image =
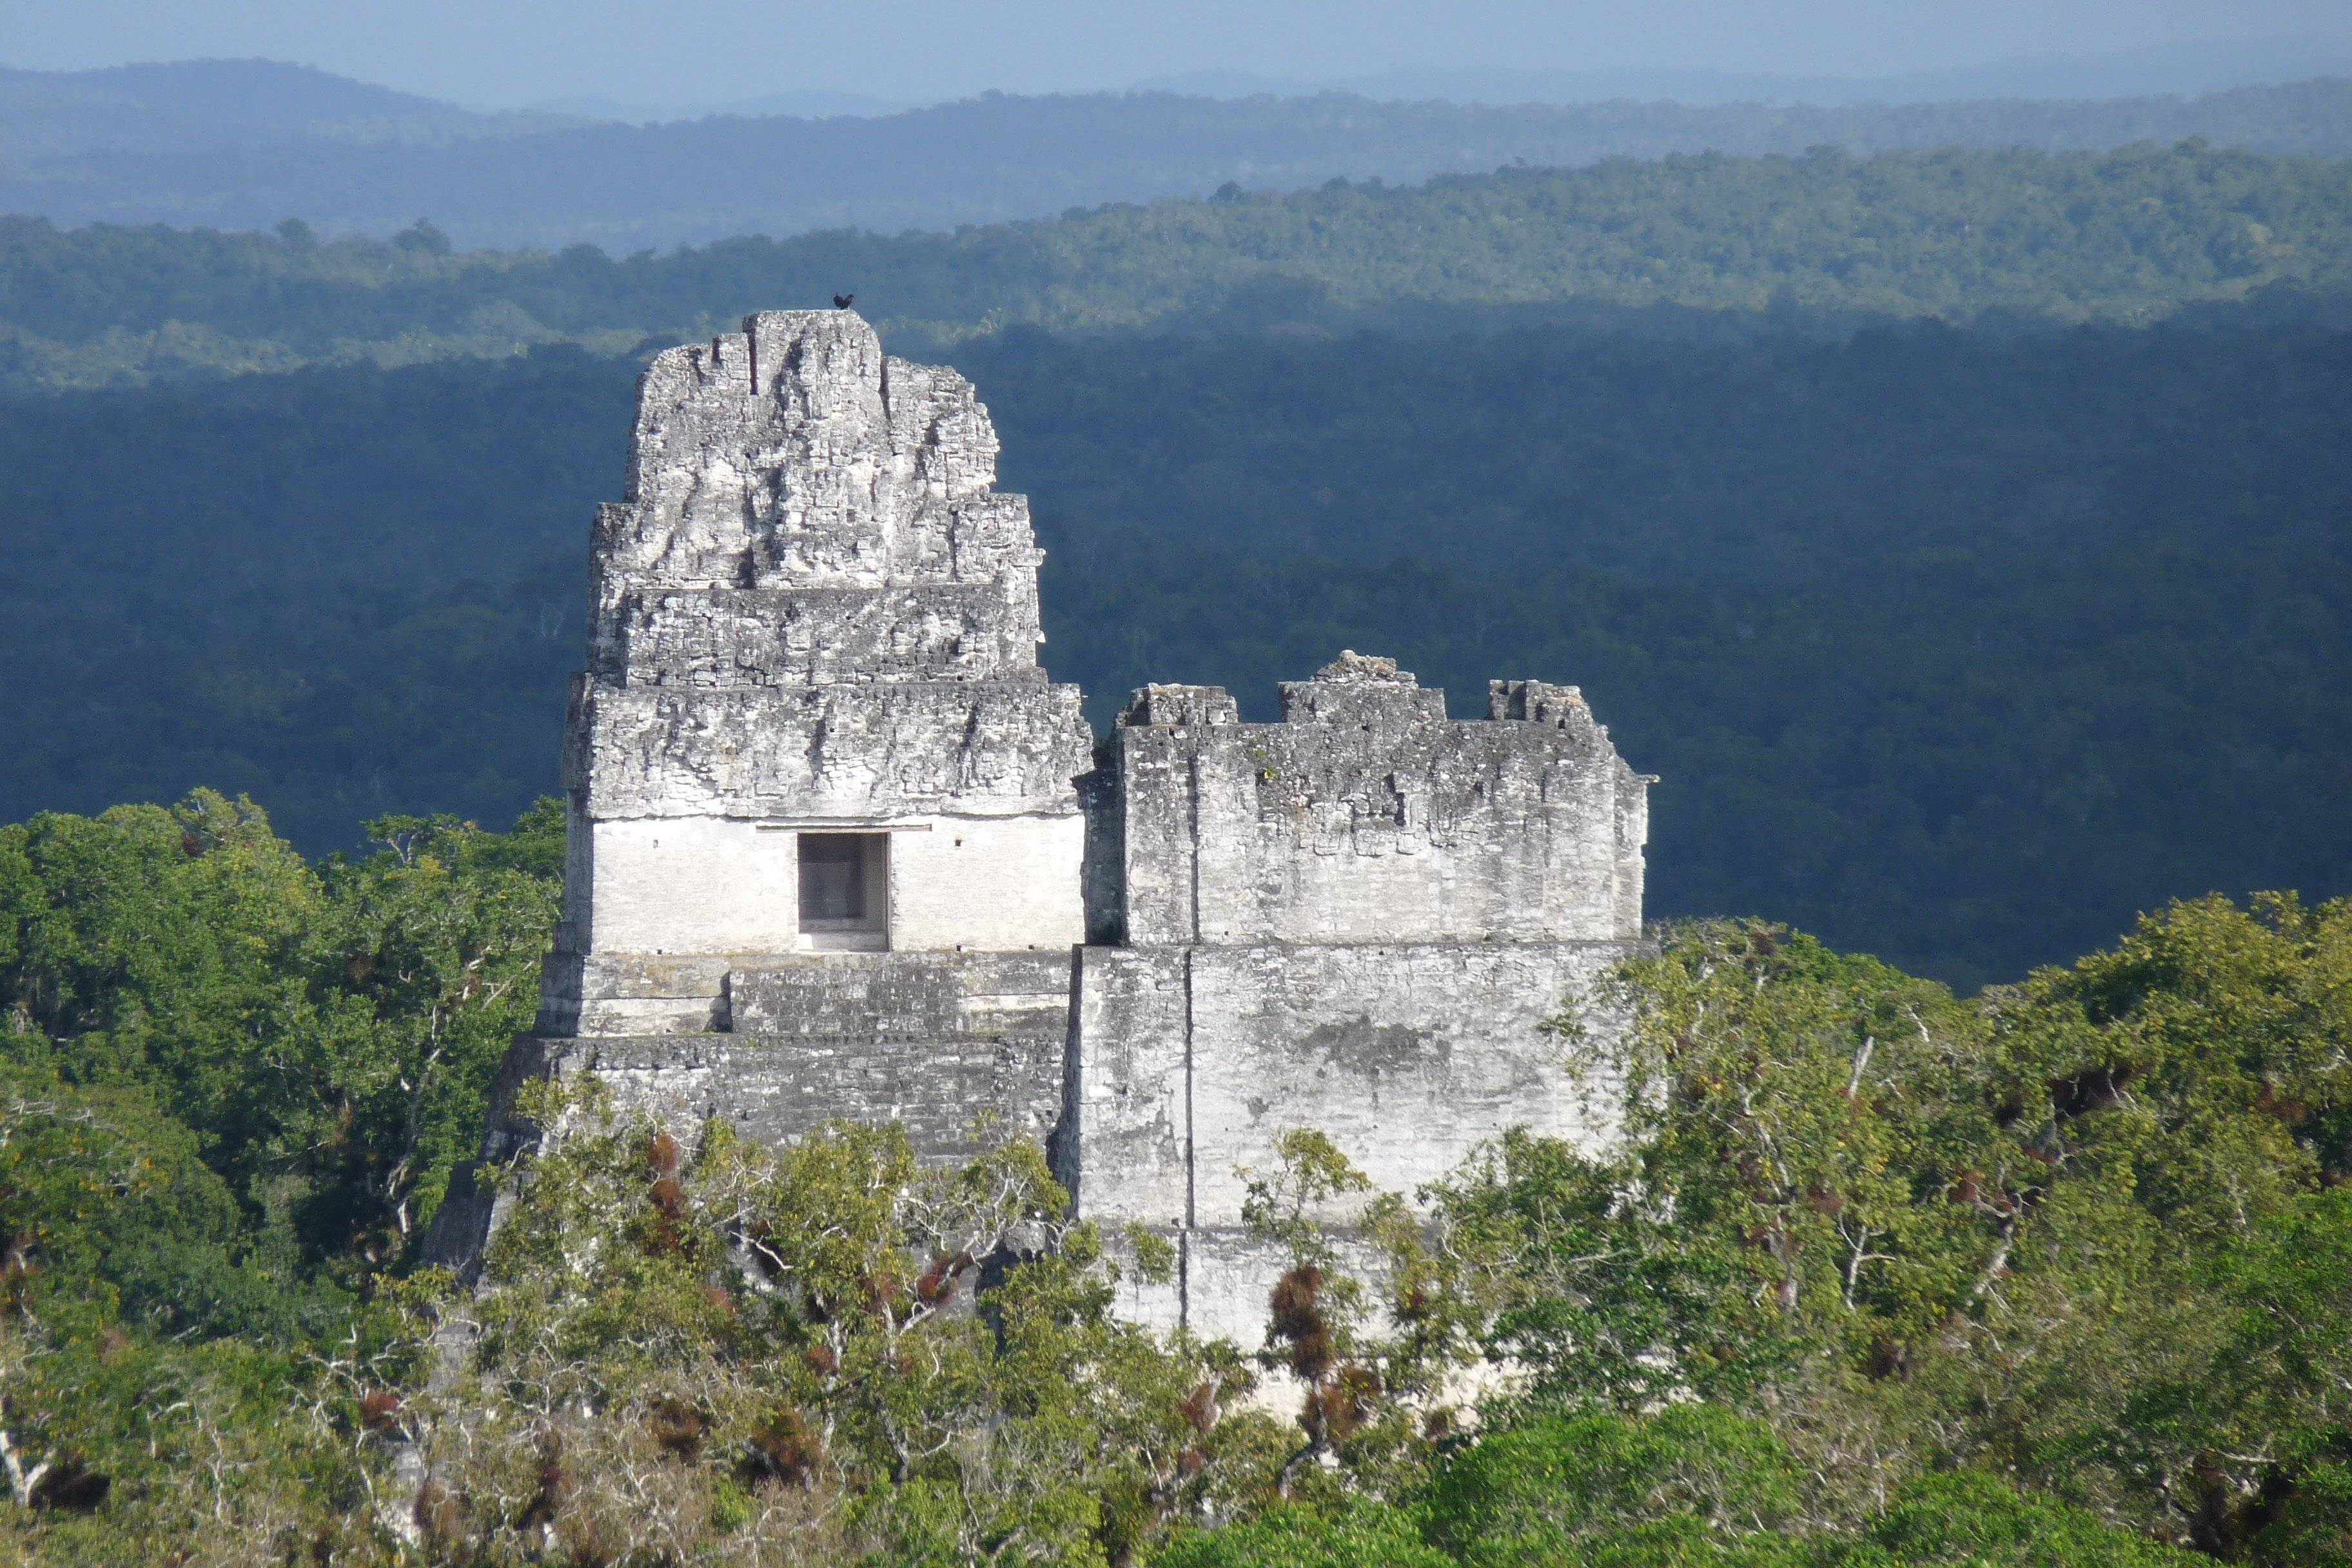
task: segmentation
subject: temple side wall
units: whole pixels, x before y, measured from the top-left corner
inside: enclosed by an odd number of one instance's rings
[[[1205,1226],[1240,1224],[1247,1171],[1272,1174],[1271,1145],[1282,1131],[1309,1127],[1328,1134],[1380,1188],[1406,1192],[1447,1175],[1471,1149],[1515,1126],[1591,1147],[1614,1131],[1588,1114],[1568,1071],[1566,1047],[1542,1026],[1587,993],[1603,967],[1631,954],[1632,944],[1607,943],[1196,947],[1191,957],[1192,1118],[1194,1224]]]
[[[1645,853],[1649,826],[1646,776],[1635,775],[1621,760],[1617,764],[1621,778],[1615,793],[1616,850],[1614,924],[1619,934],[1638,933],[1643,930],[1646,862]]]
[[[1181,1246],[1185,1277],[1165,1292],[1137,1287],[1130,1308],[1150,1321],[1256,1343],[1282,1254],[1248,1235],[1241,1215],[1250,1174],[1273,1175],[1276,1137],[1297,1128],[1323,1131],[1381,1189],[1407,1193],[1448,1175],[1473,1149],[1515,1127],[1595,1149],[1614,1134],[1605,1092],[1590,1102],[1567,1070],[1567,1046],[1543,1026],[1571,1005],[1590,1030],[1617,1026],[1589,1000],[1602,970],[1639,951],[1635,942],[1294,945],[1289,943],[1083,951],[1079,966],[1073,1082],[1062,1140],[1082,1213],[1108,1224],[1140,1223]],[[1350,1202],[1320,1215],[1344,1229],[1356,1212]]]
[[[1084,1207],[1160,1226],[1239,1224],[1247,1168],[1266,1172],[1276,1136],[1308,1127],[1329,1134],[1378,1184],[1402,1191],[1444,1177],[1469,1148],[1516,1126],[1578,1142],[1594,1142],[1612,1130],[1591,1116],[1566,1071],[1566,1047],[1542,1026],[1591,989],[1601,970],[1638,951],[1635,943],[1087,948],[1078,973],[1076,1087],[1071,1109],[1081,1154],[1074,1177]]]
[[[1085,916],[1080,884],[1085,833],[1084,818],[1073,812],[1020,816],[934,816],[914,823],[929,830],[892,834],[890,941],[893,949],[1049,949],[1061,954],[1084,939]]]
[[[590,825],[598,879],[586,935],[589,950],[661,953],[790,952],[798,939],[796,834],[761,831],[752,823],[711,817],[602,820]]]
[[[1180,1279],[1166,1289],[1130,1287],[1128,1308],[1147,1321],[1256,1343],[1284,1252],[1250,1234],[1243,1217],[1250,1180],[1277,1175],[1282,1134],[1309,1129],[1328,1136],[1381,1190],[1409,1194],[1452,1173],[1474,1150],[1516,1127],[1594,1150],[1616,1135],[1607,1085],[1579,1085],[1550,1020],[1571,1012],[1589,1033],[1620,1026],[1594,994],[1602,971],[1638,952],[1646,779],[1627,769],[1574,688],[1494,682],[1486,721],[1449,721],[1442,697],[1386,660],[1345,654],[1313,679],[1282,687],[1282,723],[1242,724],[1230,696],[1214,687],[1150,687],[1136,693],[1084,795],[1095,836],[1088,870],[1094,945],[1082,952],[1062,1153],[1083,1215],[1155,1229],[1178,1246]],[[1361,1200],[1349,1198],[1317,1216],[1348,1240]]]
[[[904,1124],[917,1151],[931,1161],[966,1157],[1011,1132],[1047,1141],[1062,1115],[1074,961],[1067,948],[1049,952],[825,953],[750,961],[720,976],[734,1032],[537,1038],[524,1042],[525,1061],[505,1095],[527,1077],[593,1072],[612,1092],[619,1110],[660,1118],[687,1136],[715,1117],[730,1122],[744,1135],[781,1145],[831,1120]],[[509,1110],[493,1107],[493,1127]]]

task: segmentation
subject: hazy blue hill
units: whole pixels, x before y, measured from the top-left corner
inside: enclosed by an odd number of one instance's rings
[[[794,90],[703,104],[655,103],[618,100],[598,93],[545,100],[531,107],[538,111],[580,119],[646,124],[714,116],[825,118],[838,116],[871,117],[903,111],[919,106],[913,100],[890,100],[860,94],[822,90]]]
[[[1666,68],[1558,69],[1400,67],[1371,75],[1313,81],[1212,70],[1156,78],[1141,87],[1219,97],[1298,96],[1336,89],[1380,100],[1433,99],[1492,104],[1584,102],[1618,100],[1715,105],[1763,102],[1837,105],[1907,103],[1992,99],[2077,100],[2191,95],[2326,75],[2352,75],[2352,41],[2309,35],[2170,43],[2090,56],[2045,54],[1866,78]]]
[[[76,72],[45,72],[0,68],[0,168],[20,173],[62,159],[119,160],[127,155],[177,155],[194,150],[299,142],[346,146],[352,142],[427,143],[546,130],[563,122],[554,115],[484,115],[443,102],[287,62],[247,58],[138,64]]]
[[[288,370],[307,363],[499,355],[564,340],[609,354],[729,329],[751,309],[821,304],[845,289],[900,347],[942,348],[1026,323],[1061,330],[1481,331],[1559,319],[1686,338],[1827,330],[1924,315],[2027,321],[2158,319],[2198,303],[2263,298],[2289,315],[2324,295],[2352,300],[2352,162],[2274,157],[2195,144],[2095,153],[1964,149],[1747,159],[1708,155],[1448,177],[1417,188],[1338,184],[1276,197],[1228,190],[1213,198],[1083,211],[1044,222],[889,237],[840,230],[782,240],[742,237],[667,256],[457,251],[435,230],[323,244],[298,225],[274,236],[97,226],[66,232],[40,220],[0,219],[0,388],[102,385],[212,370]]]
[[[113,103],[225,125],[283,132],[335,129],[367,131],[410,122],[452,125],[485,118],[430,99],[293,64],[259,58],[143,63],[69,73],[8,72],[10,85],[20,89],[31,81],[45,79],[53,89]]]
[[[302,115],[290,99],[265,143],[242,123],[208,137],[180,109],[144,110],[154,121],[93,140],[79,109],[53,134],[36,108],[13,113],[9,155],[0,164],[0,208],[73,225],[99,221],[260,229],[294,216],[331,232],[388,233],[425,215],[464,246],[560,246],[585,240],[617,250],[844,227],[891,232],[1045,217],[1071,207],[1197,195],[1231,182],[1247,189],[1304,187],[1334,177],[1412,182],[1519,163],[1563,167],[1680,152],[1794,154],[1821,144],[1868,151],[1961,144],[2080,149],[2193,138],[2266,152],[2336,155],[2352,153],[2352,82],[2325,80],[2210,94],[2081,102],[2025,100],[1844,106],[1605,102],[1495,107],[1433,101],[1386,102],[1339,93],[1223,101],[1160,93],[1026,98],[994,95],[886,116],[819,119],[717,116],[682,123],[583,125],[537,130],[506,120],[414,121],[415,133],[371,142],[352,133],[364,117],[296,134]],[[303,76],[301,98],[331,89]]]

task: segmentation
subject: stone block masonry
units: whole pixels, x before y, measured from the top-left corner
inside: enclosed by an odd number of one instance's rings
[[[1171,713],[1165,690],[1141,692],[1116,729],[1115,761],[1094,809],[1118,817],[1102,837],[1121,847],[1104,924],[1117,939],[1139,946],[1180,942],[1612,941],[1639,936],[1646,782],[1622,763],[1575,689],[1495,682],[1488,722],[1448,722],[1441,692],[1424,689],[1389,662],[1348,654],[1312,680],[1283,685],[1281,723],[1239,724],[1223,691],[1200,688]]]
[[[1293,1128],[1325,1131],[1383,1189],[1407,1191],[1443,1176],[1479,1143],[1516,1126],[1591,1145],[1614,1130],[1591,1124],[1546,1022],[1639,944],[1646,779],[1624,765],[1574,688],[1494,682],[1486,721],[1448,721],[1442,698],[1386,660],[1346,654],[1311,680],[1284,685],[1280,723],[1244,724],[1220,688],[1149,688],[1135,694],[1086,794],[1092,820],[1090,931],[1079,967],[1072,1072],[1058,1152],[1082,1211],[1145,1222],[1176,1242],[1183,1264],[1175,1290],[1139,1297],[1133,1309],[1150,1320],[1255,1342],[1280,1260],[1252,1242],[1242,1224],[1246,1172],[1271,1173],[1276,1138]]]
[[[733,1122],[744,1134],[777,1142],[796,1138],[827,1120],[905,1123],[918,1148],[935,1160],[966,1156],[991,1140],[1015,1133],[1046,1141],[1062,1118],[1072,963],[1066,949],[1035,952],[835,952],[780,958],[724,975],[721,1030],[536,1038],[529,1074],[593,1072],[609,1086],[621,1108],[647,1111],[688,1131],[715,1118]]]
[[[601,510],[593,533],[591,647],[572,697],[563,767],[570,815],[566,906],[534,1036],[518,1043],[502,1073],[484,1153],[500,1162],[551,1134],[510,1121],[513,1092],[532,1077],[593,1071],[623,1103],[688,1129],[723,1119],[759,1139],[791,1141],[828,1119],[902,1122],[927,1160],[951,1161],[1009,1131],[1043,1140],[1081,1215],[1168,1236],[1182,1264],[1171,1286],[1130,1289],[1128,1309],[1147,1321],[1256,1343],[1280,1262],[1242,1226],[1247,1173],[1271,1171],[1283,1131],[1325,1131],[1384,1188],[1413,1188],[1514,1125],[1592,1145],[1616,1131],[1591,1119],[1545,1024],[1567,1005],[1593,1031],[1616,1026],[1586,1001],[1601,972],[1639,947],[1648,783],[1620,758],[1575,687],[1494,681],[1485,720],[1462,721],[1392,661],[1351,654],[1281,690],[1281,721],[1245,725],[1221,688],[1154,685],[1137,691],[1099,752],[1079,717],[1079,694],[1038,667],[1037,562],[1025,499],[994,492],[995,435],[970,384],[950,371],[887,358],[866,323],[844,311],[761,313],[736,333],[659,355],[643,379],[625,500]],[[430,1256],[469,1267],[493,1221],[498,1194],[467,1177],[436,1218]]]

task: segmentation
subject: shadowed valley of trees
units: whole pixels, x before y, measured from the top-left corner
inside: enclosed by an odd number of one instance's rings
[[[1144,679],[1219,680],[1265,715],[1275,679],[1305,674],[1345,646],[1394,654],[1471,711],[1492,676],[1580,681],[1633,762],[1657,773],[1652,907],[1668,914],[1763,908],[1966,984],[2095,945],[2168,896],[2269,885],[2341,888],[2352,765],[2342,713],[2352,595],[2344,529],[2352,512],[2351,336],[2326,330],[2098,329],[1996,336],[1926,324],[1833,340],[1674,343],[1556,329],[1494,336],[1075,340],[1021,331],[958,353],[1001,426],[1005,483],[1032,493],[1045,544],[1048,668],[1087,686],[1097,722]],[[432,808],[500,821],[553,784],[563,676],[580,664],[586,521],[620,487],[634,374],[626,364],[557,350],[512,364],[342,369],[23,403],[0,432],[13,484],[0,500],[0,591],[10,623],[0,815],[174,795],[197,783],[253,793],[311,850],[344,844],[366,816]]]

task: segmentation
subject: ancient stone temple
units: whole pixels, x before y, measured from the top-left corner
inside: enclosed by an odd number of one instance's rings
[[[641,387],[625,502],[602,509],[596,523],[589,670],[575,679],[563,773],[570,810],[566,914],[549,968],[540,1028],[680,1104],[730,1108],[779,1137],[829,1115],[906,1120],[928,1147],[956,1148],[986,1108],[1042,1136],[1057,1118],[1071,946],[1081,940],[1083,826],[1074,779],[1091,765],[1076,688],[1050,685],[1038,667],[1037,552],[1024,498],[993,493],[996,437],[968,382],[951,372],[886,359],[870,327],[844,311],[754,316],[740,332],[658,356]]]
[[[1291,1127],[1325,1131],[1382,1186],[1411,1188],[1509,1127],[1594,1140],[1543,1024],[1640,940],[1646,780],[1624,764],[1573,687],[1493,681],[1485,719],[1461,722],[1391,661],[1350,655],[1281,692],[1281,722],[1250,725],[1218,687],[1145,687],[1097,751],[1072,687],[1051,684],[1039,666],[1038,561],[1024,499],[994,492],[995,435],[970,384],[953,372],[885,357],[873,330],[850,312],[779,312],[656,360],[643,380],[625,499],[596,520],[589,668],[575,680],[567,731],[568,899],[535,1032],[509,1058],[499,1100],[530,1076],[593,1070],[626,1102],[696,1126],[716,1116],[781,1141],[832,1118],[904,1122],[926,1156],[948,1160],[1010,1130],[1045,1140],[1081,1215],[1160,1230],[1178,1247],[1179,1279],[1129,1301],[1140,1317],[1255,1342],[1276,1265],[1241,1226],[1244,1172],[1273,1166],[1272,1140]],[[461,1182],[436,1224],[434,1253],[460,1264],[478,1251],[497,1195]],[[499,1111],[485,1144],[495,1160],[538,1135]]]

